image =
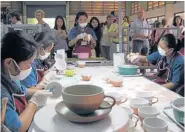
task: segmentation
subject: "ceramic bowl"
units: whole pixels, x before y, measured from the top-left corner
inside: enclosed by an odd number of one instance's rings
[[[77,61],[77,64],[79,68],[84,68],[86,63],[83,61]]]
[[[123,82],[123,79],[120,77],[111,77],[110,79],[110,83],[114,86],[112,87],[121,87]]]
[[[139,108],[138,111],[138,115],[141,121],[146,118],[149,117],[158,117],[156,116],[160,114],[159,110],[155,107],[151,106],[143,106]]]
[[[81,76],[83,81],[90,81],[91,79],[91,75],[89,74],[85,74],[84,72]]]
[[[182,98],[178,98],[174,100],[171,102],[171,106],[173,110],[173,111],[176,121],[182,124],[184,124],[184,113],[185,109],[184,104],[185,99],[183,96]]]

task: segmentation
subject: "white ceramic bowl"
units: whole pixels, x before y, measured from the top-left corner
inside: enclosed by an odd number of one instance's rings
[[[155,107],[151,106],[143,106],[138,109],[138,114],[141,120],[142,120],[148,117],[158,117],[156,116],[160,114],[159,110]]]

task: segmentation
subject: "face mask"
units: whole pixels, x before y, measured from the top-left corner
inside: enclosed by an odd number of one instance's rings
[[[50,54],[50,52],[45,52],[45,55],[44,56],[40,55],[39,56],[38,58],[41,60],[44,60],[48,58]]]
[[[158,46],[158,51],[161,56],[166,56],[166,52],[162,49],[160,48],[162,47]]]
[[[160,55],[162,56],[166,56],[166,52],[162,49],[160,48],[162,47],[158,46],[158,50]]]
[[[23,80],[29,76],[32,70],[32,69],[31,65],[30,68],[26,70],[21,70],[19,74],[15,76],[14,76],[10,74],[11,79],[15,81],[20,80],[20,81]]]
[[[87,23],[81,23],[83,24],[79,24],[79,25],[81,28],[85,28],[87,25]]]

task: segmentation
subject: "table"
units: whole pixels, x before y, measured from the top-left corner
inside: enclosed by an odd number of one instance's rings
[[[100,66],[98,67],[90,67],[80,68],[76,68],[76,78],[79,79],[79,83],[82,84],[91,84],[95,85],[100,86],[105,90],[105,94],[107,92],[114,92],[116,91],[120,93],[125,97],[127,97],[128,101],[124,104],[129,106],[129,101],[130,99],[135,97],[138,92],[144,91],[148,91],[155,96],[159,98],[159,102],[153,105],[160,109],[160,118],[162,118],[167,121],[170,130],[171,130],[175,132],[183,132],[183,130],[181,129],[166,116],[163,112],[163,108],[167,106],[169,106],[170,101],[181,96],[155,83],[142,76],[136,77],[123,77],[123,86],[119,88],[112,87],[110,84],[107,84],[101,79],[106,76],[114,75],[113,71],[113,67],[109,66]],[[81,77],[80,76],[82,72],[87,72],[91,74],[93,76],[92,77],[91,81],[87,82],[81,81]],[[49,99],[47,100],[47,104],[53,104],[61,101],[61,97],[60,99]],[[136,128],[135,132],[143,132],[143,130],[141,127],[140,123],[139,123]],[[30,128],[29,132],[35,132],[34,129],[34,125],[32,124]]]

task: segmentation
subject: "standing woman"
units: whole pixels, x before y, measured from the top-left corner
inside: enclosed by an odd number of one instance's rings
[[[64,19],[62,16],[57,16],[55,20],[55,24],[54,28],[56,31],[56,37],[55,50],[65,49],[65,51],[68,51],[67,39],[67,33],[65,24]]]
[[[95,50],[96,52],[96,57],[100,57],[101,52],[100,47],[101,46],[100,41],[102,36],[102,32],[100,23],[97,17],[92,17],[89,24],[89,27],[92,28],[95,33],[97,38]]]
[[[91,49],[94,49],[96,45],[96,41],[97,39],[95,34],[91,28],[87,26],[88,16],[86,12],[78,12],[76,15],[75,21],[74,28],[72,28],[68,36],[69,44],[70,48],[71,47],[75,46],[74,47],[73,53],[77,53],[75,54],[82,53],[88,53],[90,57],[91,55]]]
[[[183,36],[184,37],[183,33],[185,29],[184,27],[184,23],[183,19],[179,16],[175,16],[173,20],[173,27],[176,27],[178,29],[176,30],[172,30],[174,35],[176,36],[177,34],[178,39],[182,40]]]
[[[101,52],[103,57],[109,60],[110,60],[111,56],[110,58],[110,48],[112,43],[111,34],[111,33],[115,33],[113,31],[117,29],[114,23],[113,24],[114,20],[115,20],[113,15],[109,14],[107,17],[106,24],[103,28],[103,30],[101,42]]]

